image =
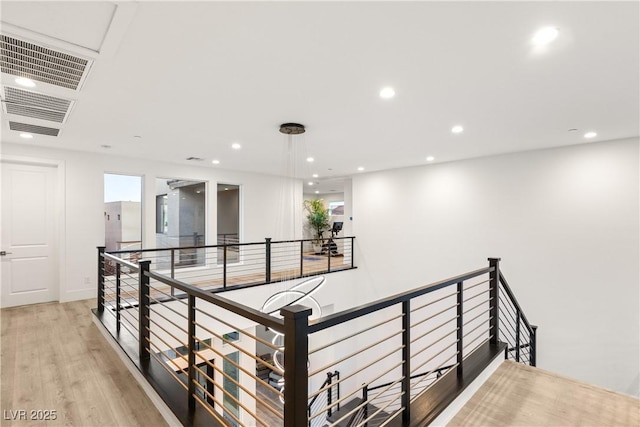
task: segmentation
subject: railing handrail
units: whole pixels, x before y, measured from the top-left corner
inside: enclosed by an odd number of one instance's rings
[[[526,317],[520,305],[507,282],[505,277],[503,275],[500,271],[499,276],[500,283],[502,284],[505,291],[511,302],[518,311],[526,327],[530,334],[534,334],[532,326]]]
[[[136,273],[139,269],[139,266],[117,257],[113,256],[112,253],[103,252],[101,255],[105,258],[109,259],[117,263],[124,265],[129,268],[135,271]]]
[[[486,267],[437,282],[415,289],[388,297],[350,309],[345,310],[310,322],[308,330],[310,334],[315,333],[336,325],[389,307],[435,291],[473,278],[494,271],[495,267]]]
[[[249,246],[264,245],[267,243],[263,241],[262,242],[230,243],[219,244],[211,245],[189,246],[165,247],[163,248],[154,248],[131,250],[110,251],[107,253],[114,254],[131,253],[152,252],[176,250],[197,249],[222,248],[232,246],[234,247],[239,246]],[[290,240],[270,241],[271,245],[285,243],[289,243],[312,242],[318,239],[298,239],[296,240]],[[341,237],[333,237],[333,240],[338,240],[355,239],[355,236],[345,236]]]

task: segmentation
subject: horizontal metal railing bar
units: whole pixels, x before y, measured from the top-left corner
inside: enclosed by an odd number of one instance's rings
[[[421,306],[416,308],[413,308],[409,311],[412,313],[419,310],[438,302],[451,297],[457,295],[458,291],[456,291],[452,293],[443,297],[433,300]]]
[[[480,313],[471,319],[470,319],[463,323],[463,326],[465,326],[470,323],[477,319],[483,315],[491,311],[492,308],[491,307]]]
[[[512,313],[508,310],[503,310],[503,305],[505,304],[499,304],[499,309],[503,316],[506,324],[507,324],[512,327],[515,332],[517,320],[514,317]],[[502,300],[500,297],[499,301],[502,302]],[[508,314],[509,318],[506,318]],[[513,322],[509,321],[512,320]]]
[[[209,380],[213,383],[218,385],[218,387],[222,390],[223,394],[238,404],[250,417],[254,419],[259,423],[267,427],[270,427],[263,421],[252,411],[237,398],[223,387],[216,383],[204,372],[198,367],[194,366],[195,370],[199,371],[205,378]],[[194,379],[192,383],[198,387],[206,394],[215,400],[215,398],[204,386]],[[254,398],[254,400],[258,400],[257,396],[250,394],[248,395]],[[245,425],[242,422],[241,425]]]
[[[167,334],[177,341],[182,346],[187,347],[188,345],[179,338],[175,336],[172,332],[170,332],[162,326],[157,322],[149,317],[150,316],[145,316],[145,318],[149,320],[150,323],[152,323],[162,330]],[[183,329],[177,325],[172,323],[172,325],[182,331],[186,334],[185,339],[186,337],[188,341],[188,332]]]
[[[464,281],[480,275],[494,271],[494,267],[487,267],[441,281],[408,291],[351,309],[345,310],[310,322],[308,329],[310,334],[361,316],[410,300],[414,298]]]
[[[492,299],[493,298],[489,298],[477,304],[470,308],[468,308],[462,313],[466,314],[485,304],[490,303],[490,302]]]
[[[278,410],[274,408],[270,405],[241,384],[228,374],[224,372],[225,371],[212,363],[197,352],[193,353],[202,360],[209,366],[228,380],[232,382],[242,390],[249,396],[253,397],[255,401],[263,406],[268,410],[278,417],[282,419],[284,418],[283,414]],[[223,392],[227,393],[223,385],[211,378],[197,366],[193,367],[200,372],[203,376],[211,381],[215,385],[223,390]]]
[[[222,426],[224,426],[228,425],[228,421],[225,421],[222,417],[217,411],[210,407],[210,405],[203,401],[198,395],[194,394],[193,396],[194,398],[202,407],[204,409]]]
[[[193,338],[203,345],[229,363],[241,371],[250,378],[255,380],[265,386],[269,390],[275,394],[279,396],[284,396],[282,393],[274,389],[273,387],[263,380],[255,375],[255,373],[252,373],[237,363],[230,359],[225,355],[210,345],[197,337]]]
[[[322,409],[325,411],[334,406],[343,402],[350,397],[357,393],[361,391],[364,386],[366,386],[372,382],[377,380],[388,373],[397,368],[404,363],[401,361],[387,370],[380,374],[375,378],[368,383],[364,383],[361,387],[356,388],[345,396],[341,396],[341,398],[329,405]],[[333,422],[338,423],[343,419],[354,412],[353,408],[352,410],[346,413],[343,417]]]
[[[233,330],[239,332],[239,333],[249,337],[254,340],[259,342],[264,345],[274,350],[280,349],[280,347],[274,345],[270,342],[263,339],[259,337],[249,333],[223,320],[208,313],[197,307],[195,307],[195,310],[205,315],[214,320],[233,328]]]
[[[158,300],[150,296],[149,297],[150,303],[148,307],[150,308],[155,305],[158,304],[168,310],[172,312],[186,320],[187,320],[187,316],[166,305],[167,304],[163,304],[171,301],[165,300]],[[158,313],[157,311],[154,312]]]
[[[173,347],[161,338],[153,331],[148,328],[146,328],[150,333],[156,336],[158,340],[168,347],[167,349],[161,349],[156,343],[153,339],[145,337],[146,341],[152,346],[160,353],[164,354],[168,359],[165,363],[169,362],[175,366],[175,371],[188,372],[188,355],[175,351],[175,346]],[[187,363],[187,365],[181,368],[175,361],[176,358],[170,358],[166,352],[169,350],[174,351],[178,357],[179,357]]]
[[[412,344],[417,341],[430,334],[436,330],[457,319],[457,315],[449,319],[435,327],[420,335],[414,338],[412,338],[411,343]]]
[[[273,329],[284,334],[284,321],[265,314],[259,311],[214,294],[203,291],[193,286],[147,270],[144,274],[151,278],[172,286],[198,298],[206,301],[239,315]]]
[[[522,344],[518,347],[521,349],[529,348],[531,345],[527,342],[527,343]],[[512,351],[516,350],[516,349],[515,345],[514,347],[510,347],[509,346],[508,351]]]
[[[102,252],[101,255],[105,258],[115,262],[123,265],[137,272],[139,269],[138,265],[129,262],[112,255],[113,252],[108,253],[106,252]]]
[[[413,371],[409,374],[412,374],[434,359],[452,346],[457,344],[457,340],[452,343],[446,346],[441,350],[437,353],[413,369]],[[458,351],[455,351],[450,357],[450,358],[456,356],[458,353]]]
[[[388,352],[384,355],[380,357],[376,360],[360,367],[348,375],[341,375],[340,379],[332,382],[332,385],[336,385],[341,383],[346,380],[354,376],[378,362],[392,355],[402,349],[401,345],[399,348],[395,348]],[[315,396],[325,390],[321,388],[308,396],[310,398]],[[330,387],[326,386],[325,389]]]
[[[492,338],[493,338],[493,335],[489,335],[486,339],[479,344],[475,346],[472,350],[467,353],[468,354],[470,354],[474,352],[481,346],[483,345]]]
[[[485,326],[485,322],[481,322],[483,323],[479,323],[477,326],[470,330],[466,332],[463,336],[463,338],[465,338],[478,329],[483,326]],[[484,331],[485,333],[489,331],[490,329],[490,327]],[[491,321],[489,320],[493,319],[493,316],[490,316],[488,320]]]
[[[310,355],[343,341],[354,337],[362,333],[367,332],[380,326],[403,317],[403,314],[400,314],[390,318],[361,330],[346,336],[340,338],[336,340],[324,345],[309,351],[308,354]]]
[[[159,287],[151,286],[150,285],[150,289],[155,291],[161,294],[166,296],[168,298],[165,300],[159,301],[155,299],[156,302],[160,302],[164,303],[172,301],[175,301],[180,303],[188,307],[188,303],[184,301],[184,298],[178,298],[174,295],[168,294],[167,293],[162,291]],[[186,316],[182,316],[185,317],[186,319]]]
[[[315,370],[308,374],[308,376],[312,376],[320,372],[329,370],[333,366],[350,358],[374,347],[386,341],[391,338],[398,336],[405,330],[402,329],[391,334],[383,338],[353,352],[320,368]]]
[[[209,249],[216,248],[223,249],[226,245],[228,249],[230,247],[263,246],[268,244],[264,241],[256,242],[232,243],[209,245],[176,246],[175,247],[155,248],[135,249],[114,251],[105,252],[105,254],[115,254],[138,253],[142,253],[166,251],[171,251],[199,249]],[[290,243],[312,242],[316,239],[300,239],[298,240],[293,240],[271,241],[270,243],[272,247],[279,244]],[[355,239],[355,236],[346,236],[342,237],[334,237],[333,240],[340,240]]]
[[[105,290],[109,290],[114,292],[112,293],[104,295],[106,300],[106,296],[115,297],[116,295],[117,289],[118,288],[109,286],[104,286]],[[132,294],[125,290],[121,288],[121,292],[123,292],[130,296],[133,300],[137,302],[138,300],[138,296]],[[137,307],[132,307],[135,308],[137,311]]]
[[[412,359],[418,356],[422,352],[436,344],[440,342],[446,338],[450,337],[452,334],[457,332],[459,328],[456,327],[455,329],[446,334],[434,341],[430,342],[425,346],[418,350],[416,350],[412,349],[414,354],[410,357]]]
[[[483,295],[486,295],[487,292],[491,290],[490,289],[487,291],[482,291],[478,293],[463,300],[463,303],[467,303],[467,302],[476,298]]]
[[[281,375],[284,375],[284,371],[279,369],[278,367],[267,363],[266,361],[256,356],[254,352],[250,352],[243,348],[237,345],[232,341],[226,341],[221,335],[214,332],[209,329],[200,323],[196,321],[193,323],[198,327],[208,332],[217,338],[229,345],[233,347],[237,350],[251,358],[252,358],[257,362],[267,367]]]
[[[220,407],[224,407],[224,404],[218,399],[207,391],[202,385],[194,381],[194,384],[198,387],[202,388],[205,393],[209,396],[214,403]],[[231,417],[238,426],[242,427],[246,427],[246,424],[242,423],[242,421],[230,411],[225,411],[225,415]],[[237,399],[228,392],[222,388],[223,393],[233,400],[246,411],[252,414],[251,412],[246,409],[244,405],[240,403]],[[202,398],[195,393],[192,395],[196,400],[200,401]],[[204,406],[206,402],[198,402]],[[227,423],[222,424],[227,426]]]
[[[138,328],[131,324],[128,320],[126,324],[121,322],[120,321],[121,326],[123,326],[137,341],[139,338],[139,334],[137,329]],[[116,320],[117,322],[117,316],[115,312],[115,306],[113,306],[114,308],[109,310],[105,310],[105,312],[109,312]],[[128,324],[134,326],[135,330],[135,332],[130,329],[127,325]]]
[[[455,366],[456,365],[450,365],[448,366],[440,367],[434,370],[428,371],[422,373],[416,374],[410,376],[410,380],[413,379],[419,378],[430,375],[431,374],[437,373],[443,370],[449,369]],[[387,383],[376,386],[370,387],[368,389],[369,391],[377,389],[385,386],[390,384],[392,383]]]
[[[499,281],[507,295],[513,304],[519,312],[524,322],[524,324],[531,334],[534,333],[530,323],[524,314],[524,312],[512,291],[505,278],[501,271],[499,273]]]
[[[152,357],[181,385],[184,389],[188,391],[188,386],[175,374],[175,370],[173,373],[171,369],[170,369],[168,365],[149,349],[145,349],[150,355]]]
[[[434,318],[442,314],[452,310],[456,308],[458,305],[457,303],[444,309],[428,317],[411,324],[412,329],[413,328]]]
[[[490,279],[488,279],[483,281],[482,281],[473,285],[463,288],[463,290],[465,293],[474,288],[483,284],[489,283],[490,281]]]
[[[386,409],[394,402],[405,394],[405,392],[400,392],[399,394],[398,392],[396,399],[393,399],[389,401],[386,405],[381,407],[376,411],[363,420],[362,420],[365,424],[369,421],[375,418],[378,414]],[[380,394],[377,394],[379,395],[373,397],[373,398],[368,400],[369,403],[371,400],[375,400]],[[390,418],[392,418],[394,414],[390,414]],[[398,382],[402,381],[402,377]],[[393,385],[396,383],[392,384]]]
[[[412,402],[416,399],[417,399],[419,395],[435,385],[443,376],[437,378],[431,383],[426,386],[421,390],[419,394],[414,397],[411,401]],[[418,381],[414,384],[412,385],[412,389],[419,389],[418,385],[428,377],[425,376]],[[452,365],[451,364],[449,369],[453,369],[458,367],[460,363],[456,363]],[[447,361],[445,360],[436,370],[441,368]],[[458,354],[457,350],[454,356]]]

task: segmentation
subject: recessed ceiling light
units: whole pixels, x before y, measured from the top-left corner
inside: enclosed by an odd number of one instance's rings
[[[230,189],[227,187],[225,187],[224,190],[227,191]]]
[[[216,159],[215,159],[210,163],[215,164],[220,164],[220,161]]]
[[[317,190],[316,189],[315,194],[319,194],[319,190]]]
[[[537,46],[543,46],[547,45],[557,38],[559,32],[557,28],[553,27],[544,27],[537,31],[534,35],[532,39],[532,43]]]
[[[389,87],[384,87],[386,88],[381,89],[379,94],[381,98],[385,99],[389,99],[394,97],[395,95],[395,91],[393,88]]]
[[[310,186],[313,186],[313,182],[308,182],[309,187]]]
[[[238,150],[241,149],[241,144],[237,143],[233,143],[231,146],[234,150]]]
[[[307,156],[306,161],[310,163],[314,162],[315,159],[312,157],[308,157]]]
[[[452,133],[462,133],[464,129],[461,125],[455,125],[457,126],[453,126],[451,130]]]
[[[365,170],[365,168],[363,167],[358,167],[357,170],[361,172]]]
[[[591,131],[584,134],[584,137],[588,139],[594,138],[598,134],[595,132]]]
[[[19,137],[26,139],[32,139],[33,137],[33,135],[29,133],[20,133]]]
[[[35,87],[36,85],[34,81],[28,78],[20,77],[19,77],[15,79],[15,83],[24,87]]]
[[[436,159],[432,156],[428,156],[427,158],[426,156],[426,161],[430,162],[435,160]]]
[[[313,174],[312,176],[313,178],[317,178],[320,176],[317,174]]]

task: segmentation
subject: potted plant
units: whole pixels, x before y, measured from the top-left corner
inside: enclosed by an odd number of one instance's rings
[[[322,199],[318,199],[314,200],[304,200],[304,207],[307,212],[308,227],[313,231],[313,245],[315,253],[319,253],[322,251],[323,233],[329,226],[329,210],[326,208]]]

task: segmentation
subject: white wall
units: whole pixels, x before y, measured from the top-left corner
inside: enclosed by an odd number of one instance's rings
[[[356,287],[367,287],[367,301],[487,265],[487,257],[501,257],[503,271],[530,320],[539,326],[539,366],[574,378],[633,395],[639,396],[639,158],[638,139],[633,139],[500,156],[360,175],[353,178],[353,230],[356,237]]]
[[[26,144],[14,144],[2,143],[1,152],[2,157],[24,157],[59,160],[64,162],[65,180],[65,230],[60,240],[64,251],[59,295],[61,301],[91,298],[96,296],[97,254],[96,247],[104,244],[104,172],[143,176],[143,247],[155,247],[155,208],[156,178],[178,178],[196,181],[206,181],[209,194],[207,198],[207,243],[216,244],[216,191],[218,182],[231,183],[241,186],[241,197],[242,235],[245,242],[263,241],[265,237],[282,238],[282,224],[287,224],[289,229],[295,228],[301,235],[302,221],[300,214],[291,215],[292,208],[273,203],[273,199],[295,200],[296,206],[301,205],[302,183],[298,181],[293,184],[278,177],[229,171],[213,167],[169,164],[108,155],[62,150],[41,148]],[[281,198],[283,192],[296,192],[293,197]],[[90,283],[84,283],[87,277]]]

